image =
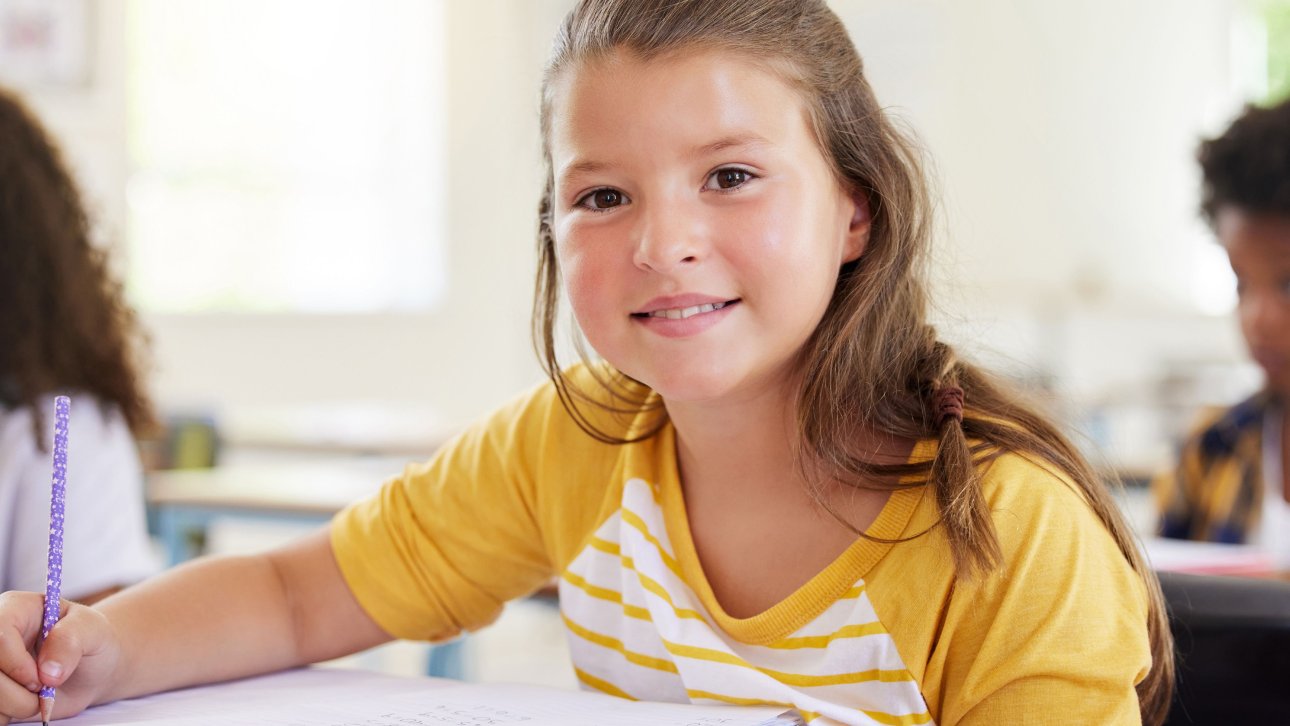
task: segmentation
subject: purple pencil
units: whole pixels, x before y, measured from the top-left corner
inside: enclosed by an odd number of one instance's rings
[[[55,398],[55,438],[54,443],[46,590],[40,640],[42,644],[59,618],[62,565],[69,418],[70,414],[70,399],[64,395]],[[56,690],[50,686],[44,686],[39,693],[39,700],[42,723],[46,726],[52,717]]]

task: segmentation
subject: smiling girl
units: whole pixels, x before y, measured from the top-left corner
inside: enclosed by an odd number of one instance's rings
[[[881,112],[842,25],[822,1],[585,0],[570,13],[558,36],[543,87],[542,125],[548,174],[540,205],[535,335],[551,381],[512,402],[335,519],[328,532],[265,556],[196,562],[90,609],[72,606],[36,661],[15,637],[0,640],[0,667],[12,681],[0,696],[8,714],[32,712],[36,680],[61,686],[59,706],[71,710],[123,696],[260,672],[337,656],[398,637],[436,639],[488,624],[504,605],[556,577],[577,676],[586,687],[632,699],[790,705],[812,724],[1154,723],[1162,720],[1171,689],[1172,651],[1159,594],[1104,486],[1054,427],[938,340],[925,319],[928,202],[916,155]],[[567,368],[556,359],[554,337],[561,288],[596,359]],[[0,608],[0,627],[31,637],[39,610],[39,596],[13,593]]]

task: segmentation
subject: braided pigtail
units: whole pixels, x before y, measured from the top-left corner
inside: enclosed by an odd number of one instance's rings
[[[926,385],[929,418],[940,439],[936,456],[932,462],[928,477],[946,533],[957,573],[965,577],[992,571],[1002,560],[1002,555],[988,507],[983,496],[977,463],[964,430],[964,393],[959,380],[960,366],[952,350],[945,343],[935,342],[931,360],[939,363],[936,374]]]

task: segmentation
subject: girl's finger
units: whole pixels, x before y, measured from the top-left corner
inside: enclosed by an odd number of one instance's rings
[[[0,680],[15,682],[25,689],[38,684],[36,664],[31,654],[40,626],[43,597],[35,593],[8,592],[0,595],[0,673],[5,677]]]
[[[35,662],[30,651],[39,630],[43,597],[34,593],[9,592],[0,595],[0,726],[7,726],[12,718],[27,718],[37,714],[39,681]]]
[[[9,679],[0,679],[0,726],[9,723],[9,719],[16,718],[20,719],[34,717],[39,709],[39,702],[37,694]]]
[[[39,685],[35,660],[26,645],[26,640],[21,632],[11,624],[0,625],[0,676],[0,681],[15,682],[26,688]]]
[[[75,606],[68,609],[63,617],[51,630],[41,647],[36,659],[39,679],[42,685],[60,687],[78,667],[83,656],[88,652],[96,652],[100,646],[103,632],[101,615],[90,608]]]

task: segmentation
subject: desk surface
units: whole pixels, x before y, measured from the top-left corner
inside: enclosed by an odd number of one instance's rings
[[[374,493],[387,479],[400,473],[411,460],[392,458],[356,458],[300,463],[271,463],[223,466],[207,469],[155,471],[147,476],[147,500],[150,505],[200,507],[251,511],[265,513],[281,512],[295,514],[330,515],[352,502]]]
[[[1151,565],[1155,570],[1181,573],[1285,578],[1285,568],[1274,553],[1254,545],[1239,545],[1148,537],[1143,540],[1143,548]]]

